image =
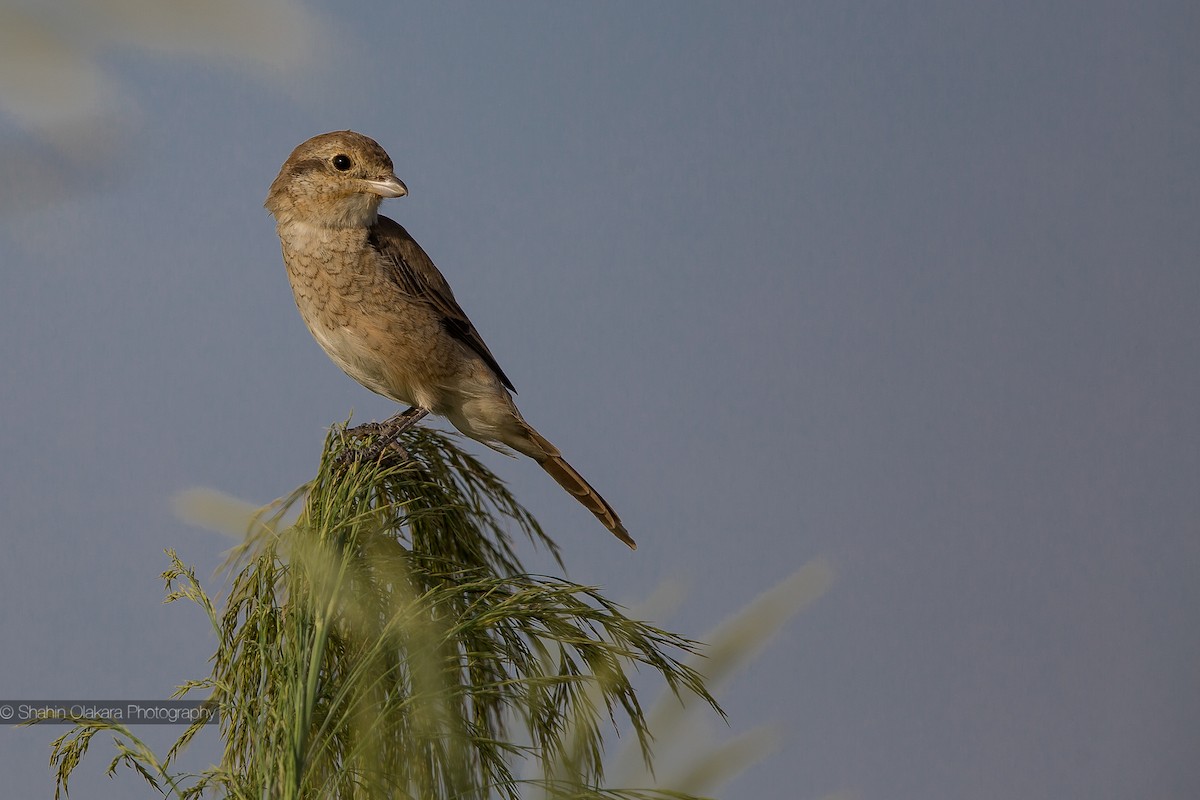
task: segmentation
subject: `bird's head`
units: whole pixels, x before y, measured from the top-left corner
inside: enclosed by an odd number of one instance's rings
[[[407,195],[407,188],[394,174],[392,161],[382,147],[369,137],[349,130],[318,135],[298,145],[285,162],[271,186],[265,204],[280,226],[295,222],[331,228],[368,226],[374,223],[382,199]]]

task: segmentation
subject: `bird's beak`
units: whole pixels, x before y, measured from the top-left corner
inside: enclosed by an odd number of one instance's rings
[[[363,180],[366,191],[384,198],[395,198],[407,195],[408,191],[404,183],[394,176],[390,175],[382,180]]]

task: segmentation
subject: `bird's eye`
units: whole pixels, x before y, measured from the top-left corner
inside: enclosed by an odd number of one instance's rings
[[[331,161],[335,169],[339,171],[346,171],[350,169],[352,161],[346,154],[338,154],[333,157]]]

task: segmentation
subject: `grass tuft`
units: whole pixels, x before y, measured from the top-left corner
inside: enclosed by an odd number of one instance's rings
[[[258,513],[224,567],[229,595],[219,611],[192,572],[171,550],[165,579],[168,601],[186,599],[202,607],[218,637],[210,676],[183,684],[176,696],[200,691],[220,709],[221,762],[197,774],[177,774],[173,763],[202,726],[189,727],[161,761],[123,726],[85,719],[51,745],[57,798],[97,732],[116,733],[118,751],[109,769],[125,764],[168,797],[284,798],[516,798],[539,795],[557,798],[689,798],[686,794],[659,789],[604,789],[604,741],[609,732],[632,733],[647,771],[652,765],[651,730],[630,676],[642,668],[658,674],[678,698],[692,697],[721,712],[690,659],[699,643],[635,619],[592,587],[525,571],[514,549],[511,530],[524,535],[562,563],[558,548],[495,475],[457,447],[451,436],[415,427],[399,441],[409,458],[388,464],[347,461],[341,429],[330,432],[315,480]]]

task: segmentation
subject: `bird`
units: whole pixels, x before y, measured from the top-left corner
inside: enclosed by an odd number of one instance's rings
[[[409,408],[378,427],[402,429],[430,413],[442,416],[465,435],[502,452],[515,451],[534,460],[631,550],[637,547],[613,507],[564,459],[558,449],[523,418],[512,397],[516,390],[431,259],[403,226],[378,212],[383,199],[406,197],[409,189],[396,177],[391,157],[374,139],[350,130],[325,133],[306,140],[292,151],[271,185],[264,206],[274,218],[285,265],[297,307],[314,339],[342,370],[365,387]]]

